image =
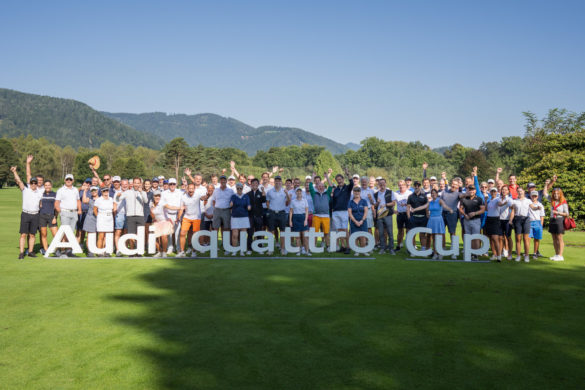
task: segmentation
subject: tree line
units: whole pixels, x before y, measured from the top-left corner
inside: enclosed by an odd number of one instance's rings
[[[125,177],[151,177],[161,175],[180,178],[184,168],[188,167],[206,176],[220,172],[225,168],[229,171],[229,161],[236,161],[239,172],[257,176],[275,166],[281,167],[286,177],[301,177],[314,172],[321,174],[331,166],[336,174],[346,170],[360,175],[383,176],[392,183],[407,176],[419,179],[422,175],[422,163],[428,163],[428,175],[440,177],[443,171],[450,177],[457,176],[466,177],[476,165],[480,180],[494,179],[497,166],[502,168],[504,181],[508,174],[517,174],[520,184],[535,182],[540,188],[546,179],[558,175],[557,184],[565,191],[573,216],[583,228],[585,224],[585,195],[580,180],[585,167],[585,112],[580,114],[560,109],[552,109],[542,120],[529,112],[524,113],[526,123],[524,136],[505,137],[496,142],[484,142],[476,149],[457,144],[446,147],[442,154],[419,142],[386,141],[375,137],[364,138],[359,149],[334,156],[323,147],[313,145],[274,147],[251,156],[239,149],[196,146],[191,146],[181,137],[166,143],[160,151],[141,146],[118,144],[108,141],[102,142],[98,149],[61,147],[43,138],[24,137],[0,139],[0,186],[11,181],[9,166],[16,165],[23,169],[27,154],[35,154],[34,173],[59,181],[70,171],[80,181],[92,175],[86,160],[95,155],[101,156],[102,165],[98,172],[107,172]]]

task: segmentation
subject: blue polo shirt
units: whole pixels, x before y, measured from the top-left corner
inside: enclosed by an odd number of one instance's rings
[[[351,209],[353,217],[358,221],[359,221],[363,218],[364,214],[364,210],[368,208],[368,203],[363,199],[359,199],[361,200],[357,203],[353,200],[351,200],[348,204],[347,209]]]
[[[248,196],[244,194],[240,198],[237,194],[233,194],[230,200],[233,204],[231,216],[237,218],[248,217],[248,211],[247,207],[251,205],[250,200]]]

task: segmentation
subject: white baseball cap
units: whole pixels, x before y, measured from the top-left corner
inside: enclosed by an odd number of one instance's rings
[[[310,180],[313,178],[311,176],[307,175],[305,178],[305,180]]]
[[[159,177],[158,175],[158,180],[163,180],[166,178],[162,175],[160,175]]]
[[[74,178],[72,174],[68,174],[65,176],[65,180],[69,179],[74,180]]]
[[[118,181],[118,182],[121,181],[121,180],[120,176],[114,176],[112,179],[113,182]]]
[[[358,174],[354,174],[353,177],[354,178],[358,178],[359,180],[360,176]]]
[[[494,184],[495,184],[495,181],[493,179],[489,179],[487,182],[487,183]]]
[[[232,175],[228,177],[228,180],[236,180],[236,178]]]
[[[382,178],[383,177],[379,176],[374,179],[376,180],[381,180]]]
[[[431,181],[434,180],[436,181],[438,179],[434,176],[431,176],[430,179]]]
[[[177,184],[177,182],[175,178],[169,178],[168,183],[171,184]]]

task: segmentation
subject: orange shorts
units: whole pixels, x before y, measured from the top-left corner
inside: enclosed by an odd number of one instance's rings
[[[312,227],[315,228],[315,232],[319,232],[321,231],[326,234],[329,234],[330,230],[330,218],[326,217],[321,217],[314,215],[313,214],[312,221]]]
[[[196,219],[192,220],[191,219],[183,218],[181,225],[181,231],[183,232],[187,232],[191,230],[194,232],[198,232],[200,229],[201,220],[200,219]]]

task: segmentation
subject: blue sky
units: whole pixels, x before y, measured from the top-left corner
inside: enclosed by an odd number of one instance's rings
[[[389,140],[421,141],[434,147],[459,143],[477,147],[483,141],[499,140],[503,136],[524,134],[522,111],[530,110],[542,117],[550,108],[559,107],[585,112],[585,1],[507,1],[466,1],[211,1],[207,2],[151,1],[48,2],[2,1],[0,87],[41,94],[80,100],[99,110],[135,113],[157,111],[192,114],[210,112],[238,119],[253,126],[274,125],[300,127],[344,143],[357,142],[369,135]]]

